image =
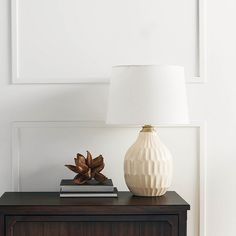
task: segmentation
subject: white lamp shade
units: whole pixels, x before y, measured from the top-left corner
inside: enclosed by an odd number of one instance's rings
[[[188,123],[188,114],[186,93],[184,68],[179,66],[147,65],[127,65],[123,66],[117,66],[113,67],[109,94],[108,106],[107,123],[110,124],[130,124],[143,125],[148,124],[148,125],[183,124]]]

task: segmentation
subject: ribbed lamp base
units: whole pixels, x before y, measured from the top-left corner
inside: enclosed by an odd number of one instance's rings
[[[148,131],[141,131],[136,141],[128,150],[125,157],[124,164],[124,171],[126,184],[131,192],[135,195],[140,196],[159,196],[164,195],[171,184],[172,178],[173,166],[172,161],[172,157],[169,151],[163,143],[161,142],[154,129],[148,129]]]

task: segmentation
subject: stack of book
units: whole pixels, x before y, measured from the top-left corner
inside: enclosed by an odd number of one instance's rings
[[[64,179],[61,181],[60,188],[60,197],[116,197],[118,196],[118,192],[117,188],[114,187],[111,179],[107,179],[104,183],[100,183],[95,180],[91,180],[88,182],[84,184],[80,185],[75,184],[72,179]]]

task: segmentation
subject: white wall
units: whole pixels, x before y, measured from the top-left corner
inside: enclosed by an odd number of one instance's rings
[[[235,69],[236,53],[236,38],[235,25],[236,17],[235,13],[236,5],[235,0],[207,0],[207,39],[208,71],[206,84],[188,84],[188,94],[191,120],[207,120],[207,182],[206,201],[207,225],[206,236],[231,236],[236,235],[235,223],[236,217],[234,213],[236,209],[235,202],[236,189],[235,184],[236,174],[235,170],[236,138],[236,111],[235,107],[236,95],[236,73]],[[57,120],[61,121],[72,120],[105,120],[106,104],[108,85],[16,85],[8,84],[11,78],[10,21],[10,0],[0,0],[0,193],[11,190],[11,121],[38,121]]]

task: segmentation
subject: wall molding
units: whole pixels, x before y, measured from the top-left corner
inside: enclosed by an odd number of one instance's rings
[[[21,122],[13,122],[12,125],[12,191],[19,191],[20,169],[19,167],[20,163],[21,148],[20,143],[20,128],[53,128],[58,127],[60,128],[73,127],[106,128],[122,128],[126,127],[131,128],[136,128],[139,126],[115,126],[107,125],[102,121],[93,121],[89,122],[85,121],[42,121],[30,122],[25,121]],[[199,199],[199,236],[206,236],[206,122],[194,122],[188,125],[176,125],[160,126],[160,128],[177,128],[175,127],[184,128],[197,128],[199,131],[198,137],[199,137],[198,143],[199,145]]]
[[[206,30],[206,24],[207,26],[206,17],[206,0],[198,0],[198,45],[198,50],[199,56],[198,54],[199,71],[199,75],[195,77],[193,77],[191,81],[188,82],[190,83],[203,83],[207,82],[207,60],[206,49],[207,45]]]
[[[11,35],[12,67],[12,76],[11,83],[16,84],[109,84],[109,78],[95,78],[97,79],[91,78],[58,78],[54,81],[46,78],[40,78],[36,81],[34,81],[30,78],[26,78],[20,77],[19,72],[19,54],[18,35],[19,27],[18,16],[18,12],[19,4],[20,0],[11,0]],[[198,75],[194,76],[187,81],[187,83],[202,83],[206,82],[206,0],[198,0],[197,5],[197,15],[198,21],[197,19],[198,45]]]

